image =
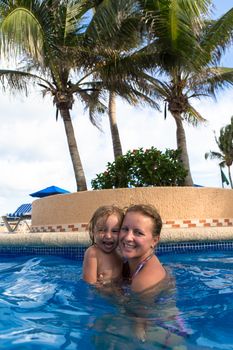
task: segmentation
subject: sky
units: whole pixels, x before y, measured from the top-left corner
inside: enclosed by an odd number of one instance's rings
[[[39,89],[27,97],[20,95],[11,96],[7,93],[0,93],[1,106],[0,111],[0,216],[14,212],[22,203],[31,203],[34,199],[29,194],[52,185],[56,185],[72,192],[77,191],[63,123],[60,117],[56,123],[55,110],[50,97],[43,98]],[[204,159],[205,152],[218,150],[214,137],[214,131],[218,134],[220,128],[230,123],[233,112],[233,90],[229,89],[218,94],[217,101],[210,99],[192,102],[207,122],[194,128],[185,124],[185,129],[192,176],[195,184],[210,187],[221,187],[221,180],[218,161]],[[124,154],[130,149],[155,147],[163,151],[167,148],[176,149],[176,128],[173,119],[169,114],[165,121],[162,113],[152,109],[139,107],[134,108],[118,99],[117,104],[117,120]],[[102,118],[101,126],[103,131],[100,131],[90,123],[87,112],[84,112],[82,106],[76,101],[72,110],[72,115],[76,138],[88,185],[88,190],[91,190],[91,180],[99,173],[105,170],[107,163],[114,160],[108,119],[107,115]],[[215,13],[218,17],[232,7],[232,0],[214,0],[216,8]],[[227,52],[221,65],[233,67],[233,48]]]

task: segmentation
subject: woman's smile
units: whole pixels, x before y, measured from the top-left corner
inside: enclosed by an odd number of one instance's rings
[[[123,256],[127,258],[132,257],[143,257],[144,255],[148,255],[148,251],[150,252],[152,246],[153,248],[155,244],[155,240],[152,234],[152,222],[150,218],[138,213],[132,212],[128,212],[123,221],[119,237],[120,246]]]
[[[122,245],[124,248],[124,249],[129,250],[135,249],[136,247],[137,246],[133,243],[125,242],[123,240]]]

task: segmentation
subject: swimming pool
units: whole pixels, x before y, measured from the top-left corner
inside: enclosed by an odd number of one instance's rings
[[[186,254],[165,254],[160,256],[161,261],[170,269],[176,281],[176,288],[171,288],[168,293],[162,294],[151,302],[140,303],[135,299],[127,303],[119,297],[114,297],[102,294],[92,287],[84,283],[81,278],[81,262],[56,256],[39,256],[35,257],[23,256],[12,258],[0,258],[1,277],[0,282],[0,306],[1,310],[0,331],[0,348],[15,349],[65,349],[69,350],[76,349],[86,350],[99,349],[145,349],[149,350],[170,348],[189,349],[233,349],[233,338],[231,334],[233,315],[232,293],[233,289],[233,251],[227,251],[217,252],[204,251]],[[136,336],[137,326],[140,322],[139,313],[144,321],[147,316],[146,340],[143,344]]]

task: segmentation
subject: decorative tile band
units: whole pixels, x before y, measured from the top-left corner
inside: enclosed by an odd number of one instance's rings
[[[225,218],[217,219],[213,219],[207,218],[209,219],[194,219],[186,220],[188,219],[182,220],[168,220],[163,222],[163,228],[176,229],[183,228],[206,227],[233,227],[233,218],[229,219]],[[31,226],[31,232],[80,232],[87,231],[88,223],[75,223],[73,224],[50,225],[36,226]]]
[[[215,219],[207,218],[209,219],[204,219],[176,220],[169,220],[164,222],[163,225],[164,228],[185,228],[204,227],[226,227],[233,226],[233,218],[231,219],[222,218],[220,219]]]
[[[86,223],[79,223],[77,224],[65,224],[55,225],[51,225],[45,226],[47,225],[39,226],[32,226],[31,228],[31,232],[80,232],[87,231],[87,228],[88,224]]]

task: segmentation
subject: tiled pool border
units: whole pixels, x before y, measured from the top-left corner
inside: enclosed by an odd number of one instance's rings
[[[191,228],[195,228],[222,227],[233,227],[233,218],[218,218],[220,219],[212,218],[201,219],[169,220],[163,222],[163,228],[168,229]],[[79,232],[86,231],[88,224],[86,223],[75,223],[71,224],[50,225],[36,226],[31,226],[31,232]]]
[[[0,258],[3,257],[22,256],[31,255],[35,256],[42,255],[55,255],[67,258],[78,260],[82,260],[86,247],[84,246],[68,247],[70,246],[60,247],[55,247],[27,246],[29,247],[21,246],[5,246],[0,248]],[[233,250],[233,241],[218,241],[214,242],[193,242],[171,243],[161,243],[158,247],[156,251],[157,255],[167,254],[172,253],[174,254],[192,252],[226,250]]]

